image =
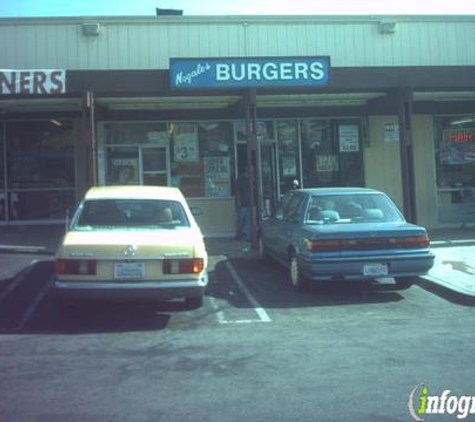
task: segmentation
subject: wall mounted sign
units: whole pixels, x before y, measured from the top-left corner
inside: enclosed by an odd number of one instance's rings
[[[399,124],[394,122],[392,123],[385,123],[384,126],[384,133],[383,137],[385,142],[389,143],[394,142],[399,142]]]
[[[0,69],[0,95],[23,94],[33,94],[37,95],[48,94],[62,94],[66,92],[66,70],[12,70]]]
[[[327,86],[330,82],[330,57],[282,57],[260,58],[194,58],[188,59],[170,58],[170,82],[172,89],[200,89],[276,87],[321,86]]]

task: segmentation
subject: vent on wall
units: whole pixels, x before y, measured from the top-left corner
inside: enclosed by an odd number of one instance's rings
[[[83,23],[82,26],[83,35],[86,36],[98,36],[100,31],[100,24],[98,23]]]
[[[382,34],[394,34],[396,31],[397,23],[393,21],[380,21],[379,24],[379,32]]]

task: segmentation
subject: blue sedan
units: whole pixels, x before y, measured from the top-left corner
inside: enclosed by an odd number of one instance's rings
[[[394,278],[397,286],[402,289],[410,287],[415,281],[415,277],[426,274],[433,265],[434,257],[429,248],[429,239],[425,228],[406,222],[402,214],[386,194],[372,189],[360,188],[317,188],[295,190],[288,193],[283,197],[273,216],[262,221],[259,237],[259,252],[262,258],[269,256],[280,262],[288,268],[290,281],[295,290],[300,290],[310,281],[336,281],[384,278]]]

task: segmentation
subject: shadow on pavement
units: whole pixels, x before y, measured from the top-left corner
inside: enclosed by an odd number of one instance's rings
[[[475,307],[475,297],[462,294],[438,284],[420,278],[418,281],[418,285],[425,290],[431,293],[436,295],[441,298],[455,304],[470,307]]]
[[[293,290],[287,278],[287,272],[285,268],[277,264],[269,263],[263,263],[257,260],[247,259],[231,259],[230,262],[242,281],[264,308],[291,308],[314,307],[368,304],[377,304],[400,301],[405,298],[396,291],[394,283],[383,284],[364,281],[359,282],[313,283],[301,293]],[[229,271],[226,261],[218,262],[215,268],[217,283],[211,283],[208,288],[208,295],[227,301],[233,306],[240,308],[252,307],[252,305]]]
[[[141,303],[116,303],[93,301],[86,301],[74,303],[68,303],[62,302],[52,294],[49,294],[30,322],[21,332],[21,334],[78,334],[134,332],[163,330],[167,327],[172,313],[180,309],[183,305],[176,303],[145,304]]]

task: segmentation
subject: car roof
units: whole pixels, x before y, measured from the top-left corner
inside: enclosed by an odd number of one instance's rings
[[[150,186],[132,185],[125,185],[123,186],[109,186],[93,187],[88,190],[85,196],[85,200],[100,199],[164,199],[169,200],[184,201],[184,197],[179,189],[174,187]]]
[[[313,196],[324,195],[339,195],[362,194],[383,194],[383,192],[373,189],[369,188],[351,187],[330,187],[326,188],[313,188],[299,189],[295,191],[302,192]]]

